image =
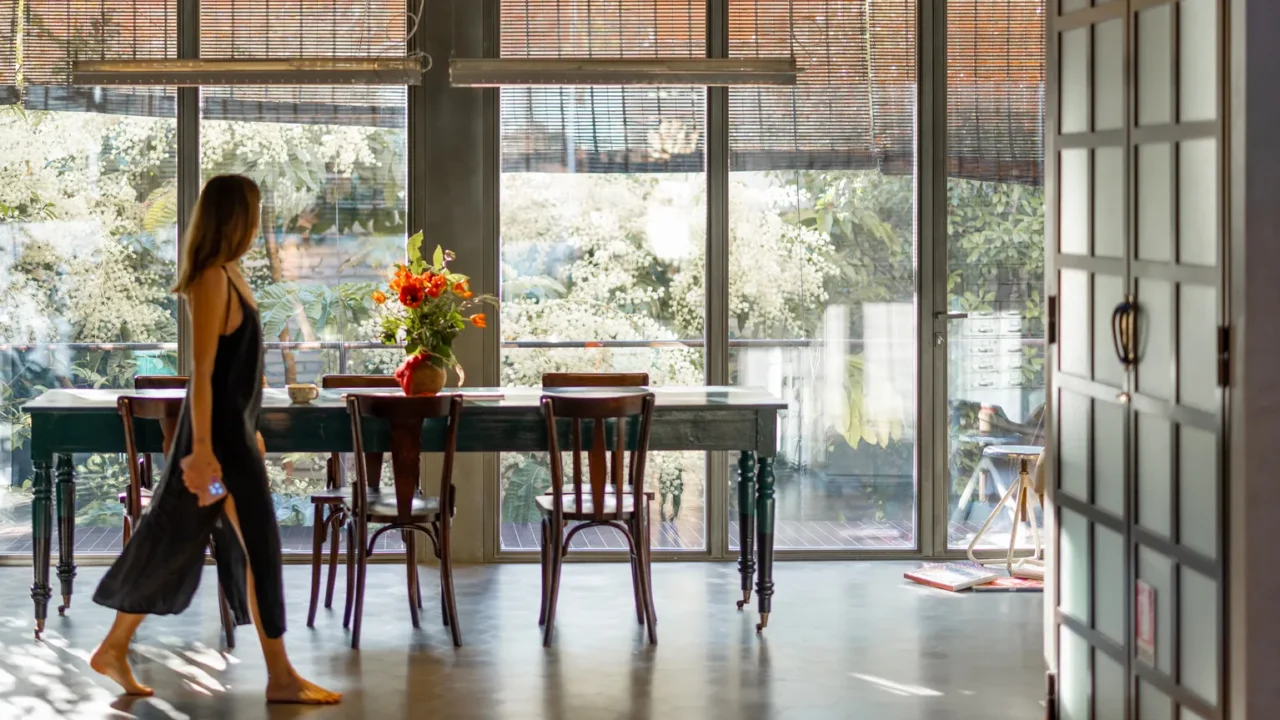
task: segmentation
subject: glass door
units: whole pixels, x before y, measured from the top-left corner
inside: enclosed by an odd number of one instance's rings
[[[992,515],[1011,485],[1016,485],[1024,459],[1031,467],[1044,442],[1045,364],[1045,239],[1042,133],[1044,72],[1043,1],[1033,0],[1004,3],[947,0],[948,146],[946,232],[936,244],[946,257],[944,285],[935,317],[934,346],[945,347],[946,371],[941,388],[946,404],[934,403],[945,419],[945,503],[947,549],[968,549],[990,517],[991,521],[974,548],[994,549],[1033,543],[1030,519],[1043,528],[1043,519],[1034,506],[1030,518],[1015,517],[1012,500],[999,514]]]

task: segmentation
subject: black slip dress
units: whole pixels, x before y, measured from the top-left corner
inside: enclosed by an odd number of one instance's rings
[[[205,550],[213,537],[219,580],[238,624],[250,623],[245,577],[252,567],[264,633],[274,639],[285,632],[281,542],[264,462],[255,439],[262,402],[263,340],[258,310],[245,300],[228,274],[228,318],[232,301],[240,302],[244,319],[233,332],[219,337],[212,378],[212,447],[223,472],[222,482],[234,500],[243,536],[243,547],[224,511],[224,500],[202,508],[183,482],[180,461],[192,451],[189,391],[161,480],[129,543],[103,578],[94,594],[94,602],[126,613],[167,615],[181,613],[189,606],[200,582]]]

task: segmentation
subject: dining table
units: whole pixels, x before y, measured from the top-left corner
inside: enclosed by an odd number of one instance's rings
[[[737,453],[739,542],[738,568],[742,593],[739,610],[751,603],[753,586],[758,605],[757,633],[767,628],[774,593],[775,461],[779,413],[788,406],[765,389],[729,386],[645,387],[656,397],[648,450],[723,452]],[[51,595],[53,522],[57,520],[58,558],[56,569],[62,601],[57,614],[64,615],[71,607],[76,572],[75,547],[76,471],[74,455],[125,453],[125,440],[116,401],[122,396],[182,397],[184,390],[149,391],[65,388],[48,390],[23,406],[31,421],[30,450],[34,470],[32,512],[34,582],[31,588],[37,638],[44,631]],[[464,400],[456,451],[472,453],[547,452],[547,429],[541,407],[541,388],[459,388]],[[352,430],[344,395],[368,390],[324,389],[311,403],[293,403],[284,389],[264,388],[259,430],[270,453],[351,453],[353,446]],[[135,430],[138,452],[161,453],[163,440],[159,422],[136,421]],[[390,452],[390,428],[367,420],[363,431],[366,452]],[[443,451],[441,434],[424,428],[423,453]],[[585,392],[634,393],[638,388],[581,388]],[[574,391],[557,387],[556,394]]]

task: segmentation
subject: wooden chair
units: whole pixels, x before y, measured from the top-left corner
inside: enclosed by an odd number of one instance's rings
[[[152,472],[151,453],[139,454],[137,441],[138,420],[158,421],[162,434],[162,447],[167,457],[174,436],[174,432],[181,415],[183,398],[168,398],[123,396],[117,400],[117,409],[122,419],[127,459],[130,477],[129,486],[123,497],[125,506],[123,543],[128,543],[144,509],[149,505],[151,498]],[[222,586],[218,582],[218,597],[219,609],[227,646],[235,648],[234,628],[235,622],[226,601]],[[210,543],[210,554],[215,556],[212,537]]]
[[[540,621],[544,628],[544,646],[551,646],[562,565],[573,536],[587,527],[602,526],[619,529],[629,544],[637,621],[648,628],[649,643],[656,644],[656,614],[652,594],[648,526],[648,498],[643,491],[645,466],[655,399],[652,393],[599,397],[547,394],[541,401],[547,429],[553,488],[565,487],[559,428],[561,420],[568,423],[572,464],[572,490],[538,497],[536,502],[545,520],[542,557],[543,593]],[[583,425],[590,423],[591,435],[586,447],[588,476],[584,493],[583,462]],[[608,425],[613,426],[613,439],[608,439]],[[627,453],[628,439],[635,448]],[[566,532],[567,521],[576,524]]]
[[[307,621],[307,627],[313,627],[318,603],[321,571],[323,562],[323,548],[327,537],[330,545],[324,608],[331,609],[336,582],[337,562],[342,529],[347,519],[351,494],[344,481],[344,467],[340,453],[333,453],[326,462],[326,489],[311,494],[310,499],[314,509],[311,590]],[[325,389],[396,389],[400,387],[394,377],[379,375],[335,375],[326,375],[321,378],[321,387]],[[367,453],[364,458],[368,474],[376,488],[380,480],[383,458],[381,453]],[[406,561],[411,567],[409,572],[416,572],[416,547],[406,538]],[[347,566],[347,584],[349,589],[354,580],[355,567]]]
[[[463,400],[460,395],[409,397],[398,395],[352,395],[346,398],[352,424],[354,449],[358,457],[364,455],[364,429],[367,418],[389,425],[394,484],[393,493],[374,492],[375,485],[369,481],[367,463],[357,463],[357,479],[354,483],[348,528],[348,563],[356,568],[354,588],[354,623],[352,627],[352,648],[359,648],[368,559],[379,536],[391,530],[425,534],[432,542],[440,565],[442,608],[445,624],[450,627],[454,646],[462,646],[461,635],[454,593],[451,556],[451,523],[455,508],[456,493],[452,477]],[[436,497],[422,497],[419,488],[423,428],[429,420],[434,427],[443,424],[444,453],[439,492]],[[417,583],[416,563],[412,563],[408,583],[410,613],[414,627],[419,627],[420,589]],[[369,523],[384,524],[370,538]]]

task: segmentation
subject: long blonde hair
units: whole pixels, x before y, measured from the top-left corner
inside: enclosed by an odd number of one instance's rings
[[[254,181],[241,175],[220,175],[212,178],[205,184],[184,237],[184,250],[177,281],[172,289],[176,293],[185,295],[203,271],[235,261],[248,252],[256,236],[260,217],[261,191]]]

